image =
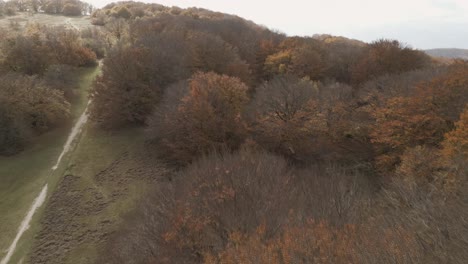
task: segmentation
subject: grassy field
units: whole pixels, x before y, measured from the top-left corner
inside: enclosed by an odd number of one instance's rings
[[[72,25],[80,29],[90,27],[91,25],[90,20],[88,16],[74,17],[67,17],[59,15],[51,15],[39,13],[33,14],[25,12],[21,12],[14,16],[8,16],[0,17],[0,27],[10,28],[11,27],[18,27],[19,30],[23,29],[28,23],[37,23],[46,25],[51,26],[56,26],[67,25],[71,26]]]
[[[115,132],[111,132],[100,130],[88,125],[83,134],[79,144],[71,156],[63,178],[50,198],[40,223],[40,230],[33,241],[34,245],[29,258],[29,263],[93,263],[98,253],[99,249],[103,247],[110,234],[118,228],[124,216],[135,207],[135,203],[144,195],[148,187],[164,179],[168,172],[165,168],[153,159],[150,154],[144,151],[144,133],[141,128],[126,129]]]
[[[61,128],[45,134],[34,140],[34,145],[29,148],[25,151],[11,157],[0,157],[0,173],[1,177],[0,192],[0,259],[3,258],[17,231],[19,225],[35,198],[46,183],[49,183],[49,190],[52,190],[54,186],[64,172],[64,165],[52,174],[51,168],[55,163],[58,156],[62,150],[63,145],[74,122],[72,119],[69,124]],[[73,119],[76,119],[84,109],[87,101],[87,91],[95,77],[99,71],[97,67],[93,69],[80,69],[80,98],[73,104],[72,113]],[[37,224],[32,224],[30,229],[26,232],[18,245],[15,256],[23,256],[31,246],[30,242],[33,234],[37,232]],[[39,218],[41,214],[40,209],[32,221]],[[66,164],[67,160],[66,158],[62,164]],[[12,259],[11,263],[15,263]]]

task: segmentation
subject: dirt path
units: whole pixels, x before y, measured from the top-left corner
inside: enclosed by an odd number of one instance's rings
[[[21,223],[16,236],[12,243],[8,249],[6,256],[1,260],[0,264],[7,264],[12,256],[16,248],[18,242],[26,230],[28,230],[31,221],[38,208],[42,206],[46,199],[47,195],[48,185],[46,184],[43,188],[40,193],[34,201],[32,205],[27,214]],[[89,100],[88,103],[84,111],[75,124],[66,141],[63,149],[60,155],[57,160],[56,164],[51,168],[51,173],[57,169],[61,162],[64,155],[70,151],[72,144],[77,137],[80,133],[84,125],[86,124],[88,117],[87,109],[90,102]]]
[[[79,27],[78,27],[71,22],[71,18],[67,18],[66,22],[65,23],[71,27],[79,31],[80,30]]]
[[[46,199],[48,186],[46,184],[38,196],[34,201],[31,207],[26,216],[23,220],[20,226],[17,234],[11,245],[8,250],[7,254],[0,263],[1,264],[7,264],[13,254],[17,244],[19,240],[23,234],[28,228],[33,216],[38,208],[41,207],[45,200]]]

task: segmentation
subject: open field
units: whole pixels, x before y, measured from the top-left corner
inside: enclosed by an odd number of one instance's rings
[[[8,16],[0,17],[0,27],[15,27],[19,29],[23,29],[27,24],[37,23],[46,25],[51,26],[58,26],[63,25],[73,27],[71,26],[81,29],[91,26],[90,20],[88,16],[74,17],[69,17],[58,15],[51,15],[40,13],[33,14],[31,13],[23,12],[13,16]]]
[[[59,154],[62,150],[65,141],[75,120],[85,108],[87,99],[87,91],[95,77],[99,72],[98,68],[92,69],[79,69],[81,75],[80,80],[80,98],[74,103],[72,111],[73,120],[70,121],[68,125],[45,134],[36,139],[33,146],[18,154],[10,157],[0,157],[0,175],[2,175],[2,181],[0,185],[0,260],[5,255],[5,251],[10,245],[18,229],[19,224],[26,214],[34,199],[39,193],[42,187],[47,183],[49,184],[49,190],[53,190],[56,183],[63,174],[64,169],[63,165],[52,173],[51,168],[55,163]],[[34,233],[38,230],[34,220],[39,218],[42,210],[40,208],[38,212],[34,217],[32,226],[24,235],[20,241],[11,263],[15,263],[14,259],[18,260],[27,253],[31,245],[30,241]],[[65,157],[63,164],[67,164],[67,157]]]

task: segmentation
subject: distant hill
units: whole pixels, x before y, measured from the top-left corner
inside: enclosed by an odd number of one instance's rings
[[[425,52],[429,55],[434,57],[453,58],[458,58],[468,60],[468,49],[431,49],[429,50],[425,50]]]

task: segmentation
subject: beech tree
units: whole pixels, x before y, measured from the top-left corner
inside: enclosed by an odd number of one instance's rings
[[[45,36],[46,40],[44,44],[50,49],[50,53],[55,59],[58,64],[64,64],[74,66],[96,66],[96,54],[92,51],[82,45],[79,32],[75,30],[70,30],[63,27],[54,27],[52,28],[46,28],[42,30],[45,31]]]
[[[468,106],[465,106],[465,110],[461,113],[460,120],[456,124],[455,129],[446,134],[443,142],[442,143],[443,148],[442,151],[443,163],[447,166],[449,170],[448,174],[448,179],[451,183],[456,185],[460,185],[460,182],[467,182],[466,175],[468,175],[468,129]]]
[[[187,49],[180,34],[170,32],[168,33],[147,35],[136,40],[135,45],[127,45],[121,41],[109,51],[103,65],[103,74],[97,79],[92,92],[93,101],[91,118],[108,128],[131,124],[141,125],[145,123],[147,118],[153,111],[166,87],[175,82],[186,79],[190,76],[190,71],[188,61]]]
[[[0,121],[2,125],[0,137],[0,154],[13,154],[22,149],[31,135],[38,134],[48,131],[64,122],[69,114],[69,104],[65,99],[62,92],[57,90],[46,87],[35,77],[21,76],[14,74],[9,74],[0,77]]]
[[[265,69],[270,75],[283,74],[287,74],[297,76],[301,78],[306,77],[313,80],[320,80],[324,78],[328,68],[327,61],[327,52],[323,45],[318,41],[313,39],[293,37],[285,40],[279,46],[280,51],[267,57],[265,63]]]
[[[430,61],[429,57],[421,51],[414,50],[408,47],[403,46],[401,43],[395,40],[391,40],[381,39],[370,44],[367,49],[351,70],[352,74],[352,80],[354,84],[360,84],[368,80],[387,74],[395,74],[422,68],[428,65]]]
[[[35,34],[28,36],[24,36],[20,35],[13,39],[13,41],[8,43],[4,50],[6,50],[6,56],[3,63],[12,71],[22,72],[29,75],[38,74],[42,74],[47,68],[51,61],[50,54],[47,50],[47,47],[43,45],[39,34]]]
[[[119,46],[110,51],[106,59],[102,70],[103,74],[96,79],[91,94],[93,102],[91,106],[91,118],[100,124],[105,127],[110,127],[121,126],[130,123],[143,124],[147,116],[153,109],[154,104],[161,92],[160,87],[155,83],[146,78],[147,66],[141,62],[146,61],[148,54],[148,50]]]
[[[258,88],[250,108],[251,131],[254,139],[261,146],[268,150],[285,155],[294,159],[302,160],[308,157],[319,154],[316,151],[318,150],[314,144],[318,143],[318,138],[326,132],[326,121],[324,115],[320,111],[318,100],[317,86],[312,82],[289,76],[283,76],[274,79]]]
[[[194,71],[203,71],[208,72],[212,71],[218,73],[240,78],[243,82],[248,83],[250,82],[250,74],[249,65],[240,59],[237,49],[224,41],[218,36],[206,33],[197,33],[192,34],[189,38],[189,41],[192,48],[191,64]]]
[[[212,73],[196,73],[187,83],[183,82],[168,88],[165,97],[150,122],[150,137],[157,141],[165,158],[176,163],[183,164],[190,162],[195,158],[214,150],[232,150],[237,149],[246,137],[246,128],[241,118],[241,114],[245,107],[248,100],[247,93],[248,87],[237,78],[217,74]]]
[[[377,161],[378,166],[383,169],[392,169],[395,165],[399,163],[399,157],[407,147],[414,147],[420,145],[436,146],[442,141],[444,133],[448,131],[449,127],[443,118],[438,115],[432,104],[419,97],[398,97],[389,99],[384,107],[376,109],[373,114],[376,121],[370,134],[372,143],[374,143],[378,154]]]
[[[28,27],[27,31],[16,36],[10,36],[4,45],[5,58],[3,64],[12,71],[24,73],[28,75],[43,74],[51,64],[65,64],[73,66],[96,66],[96,55],[90,50],[82,45],[78,32],[62,27],[50,27],[33,24]]]

